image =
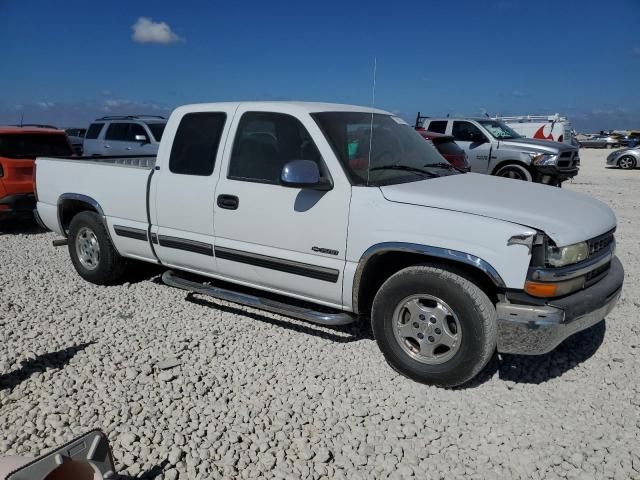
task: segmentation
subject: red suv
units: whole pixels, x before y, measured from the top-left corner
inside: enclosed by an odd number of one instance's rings
[[[0,127],[0,220],[23,218],[31,218],[36,204],[33,181],[33,173],[36,156],[72,156],[72,150],[65,132],[60,130],[45,128],[21,127]]]
[[[421,136],[432,143],[441,155],[453,166],[462,171],[466,172],[470,172],[470,165],[466,157],[466,153],[461,147],[456,144],[453,136],[446,135],[434,132],[427,131],[420,129],[416,129]]]

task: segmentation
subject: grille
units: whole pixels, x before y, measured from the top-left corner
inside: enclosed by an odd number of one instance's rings
[[[579,157],[577,153],[571,151],[568,151],[560,153],[558,163],[558,168],[572,168],[580,164]]]
[[[610,230],[610,232],[595,238],[587,241],[589,248],[589,258],[596,256],[601,252],[609,247],[614,241],[614,232]]]
[[[573,154],[573,152],[569,151],[565,151],[567,152],[563,152],[560,154],[560,158],[571,158]]]

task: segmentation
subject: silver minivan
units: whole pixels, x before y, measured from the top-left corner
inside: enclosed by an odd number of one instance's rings
[[[138,155],[156,155],[166,123],[166,118],[159,116],[148,116],[108,116],[97,119],[89,126],[85,135],[83,148],[85,156],[115,156]]]

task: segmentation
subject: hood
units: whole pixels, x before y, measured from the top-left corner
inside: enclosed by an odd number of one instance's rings
[[[507,147],[519,149],[525,149],[537,152],[554,154],[560,152],[570,150],[578,150],[574,146],[563,143],[553,141],[536,139],[524,138],[504,140],[500,140],[499,147],[497,148],[503,148]]]
[[[589,196],[550,186],[478,174],[469,173],[443,177],[410,183],[380,187],[383,195],[389,201],[462,212],[507,221],[543,231],[559,246],[565,246],[592,238],[611,230],[616,226],[616,219],[612,210],[605,204]]]

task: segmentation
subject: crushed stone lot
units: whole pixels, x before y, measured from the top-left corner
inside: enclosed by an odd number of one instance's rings
[[[385,362],[366,324],[330,329],[197,296],[161,284],[156,267],[140,267],[125,285],[101,287],[84,282],[74,271],[66,249],[50,246],[56,234],[43,232],[30,222],[0,225],[0,455],[39,455],[93,428],[102,428],[109,437],[118,469],[127,478],[349,478],[423,478],[640,479],[640,302],[637,292],[640,287],[640,169],[626,171],[605,168],[606,150],[583,150],[580,176],[563,188],[592,195],[610,205],[618,215],[617,251],[627,273],[620,303],[604,321],[572,337],[554,351],[541,357],[497,356],[479,378],[465,387],[447,390],[417,384],[395,373]]]

